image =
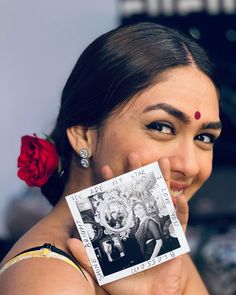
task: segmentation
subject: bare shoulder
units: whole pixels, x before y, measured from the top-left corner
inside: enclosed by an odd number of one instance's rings
[[[58,259],[48,258],[31,258],[19,262],[6,269],[0,276],[0,287],[2,295],[44,295],[68,295],[80,294],[93,295],[97,293],[95,285],[92,280],[86,272],[86,277],[78,270],[66,263]]]
[[[182,286],[183,294],[192,295],[209,295],[209,294],[194,264],[192,260],[188,254],[185,254],[183,258],[184,267],[183,268],[183,277]]]

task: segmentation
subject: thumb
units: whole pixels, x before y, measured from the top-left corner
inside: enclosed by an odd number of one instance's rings
[[[169,190],[170,188],[170,162],[168,158],[162,158],[158,160],[159,165],[165,181],[168,188]]]
[[[85,269],[88,273],[94,277],[95,277],[93,271],[92,266],[88,257],[87,254],[86,250],[82,242],[78,239],[74,238],[71,238],[67,240],[67,244],[71,252],[76,260],[77,260],[81,267]]]
[[[179,220],[183,228],[184,232],[186,232],[187,222],[188,222],[189,210],[188,204],[184,195],[182,195],[176,198],[176,213]]]

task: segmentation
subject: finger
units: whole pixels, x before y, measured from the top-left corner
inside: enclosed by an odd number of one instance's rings
[[[189,208],[188,204],[184,195],[182,195],[176,198],[176,213],[179,220],[182,226],[184,231],[186,231],[187,224],[188,220],[189,212]]]
[[[108,180],[114,177],[114,174],[110,166],[108,165],[104,165],[101,169],[101,176],[102,176],[104,180]]]
[[[130,171],[140,168],[142,164],[141,163],[140,159],[137,153],[133,152],[132,152],[128,155],[127,160],[127,170]]]
[[[80,266],[84,269],[91,275],[94,277],[95,277],[93,271],[92,266],[88,257],[87,254],[86,250],[81,240],[74,238],[72,238],[67,240],[67,244],[70,250],[74,257],[78,262]]]
[[[162,173],[165,181],[169,190],[170,190],[170,163],[168,158],[163,158],[159,159],[158,163],[160,167]]]

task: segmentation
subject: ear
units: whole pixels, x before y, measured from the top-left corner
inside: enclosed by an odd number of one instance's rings
[[[66,130],[68,139],[74,151],[75,151],[78,155],[81,149],[86,149],[88,152],[90,158],[92,155],[93,147],[92,149],[94,138],[94,132],[93,130],[83,126],[78,126],[73,126],[69,128]]]

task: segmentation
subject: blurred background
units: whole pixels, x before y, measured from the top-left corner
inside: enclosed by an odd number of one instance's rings
[[[215,146],[214,171],[209,180],[190,203],[190,218],[187,236],[191,249],[191,253],[212,295],[236,295],[236,193],[234,187],[236,180],[236,0],[100,0],[98,5],[98,0],[73,0],[67,1],[45,0],[37,1],[23,0],[18,2],[11,0],[0,0],[0,78],[1,100],[0,120],[1,130],[0,176],[1,182],[0,207],[0,260],[14,242],[31,226],[51,210],[50,206],[37,189],[29,189],[16,176],[16,163],[20,148],[20,139],[22,135],[36,133],[49,133],[53,126],[57,114],[61,91],[74,64],[84,48],[98,36],[120,25],[144,21],[151,21],[177,28],[195,38],[206,48],[216,64],[221,83],[223,134]]]

